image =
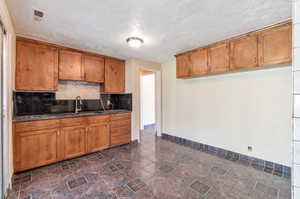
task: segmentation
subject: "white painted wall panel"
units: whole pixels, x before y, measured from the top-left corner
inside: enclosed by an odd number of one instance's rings
[[[286,165],[291,167],[292,159],[292,153],[291,149],[292,137],[292,124],[291,120],[292,110],[292,86],[291,67],[285,67],[255,71],[220,75],[185,80],[181,79],[176,79],[176,59],[162,65],[163,75],[162,81],[163,89],[163,132],[188,139],[248,155]],[[253,151],[249,152],[247,146],[253,146]]]

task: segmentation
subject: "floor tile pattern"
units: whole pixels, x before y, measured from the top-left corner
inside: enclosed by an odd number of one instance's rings
[[[264,199],[290,199],[290,179],[281,177],[264,172],[259,168],[248,167],[243,161],[231,161],[217,156],[184,146],[156,137],[148,130],[142,136],[141,144],[135,145],[127,145],[98,152],[78,158],[62,162],[17,174],[13,177],[13,186],[8,198],[13,199]]]
[[[181,145],[189,147],[212,155],[215,155],[221,158],[235,162],[238,162],[252,167],[277,176],[289,178],[291,177],[291,169],[290,167],[260,159],[241,154],[231,151],[225,150],[221,148],[216,147],[204,144],[190,140],[184,138],[171,135],[162,133],[162,138],[178,144]]]

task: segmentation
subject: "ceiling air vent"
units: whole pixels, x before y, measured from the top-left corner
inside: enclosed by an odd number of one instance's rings
[[[37,21],[41,21],[42,17],[43,19],[44,13],[43,12],[38,10],[34,10],[34,19]]]

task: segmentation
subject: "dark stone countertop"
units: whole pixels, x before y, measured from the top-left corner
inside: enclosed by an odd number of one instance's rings
[[[34,115],[18,116],[14,116],[13,118],[13,122],[21,122],[36,121],[45,120],[56,119],[69,118],[82,117],[89,116],[102,115],[113,114],[126,113],[133,112],[130,110],[121,109],[117,109],[115,110],[97,111],[84,112],[74,113],[58,113],[48,114]]]

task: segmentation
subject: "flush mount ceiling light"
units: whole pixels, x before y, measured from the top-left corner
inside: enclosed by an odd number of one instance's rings
[[[135,37],[130,37],[126,39],[127,42],[130,47],[136,48],[140,48],[144,42],[141,38]]]

